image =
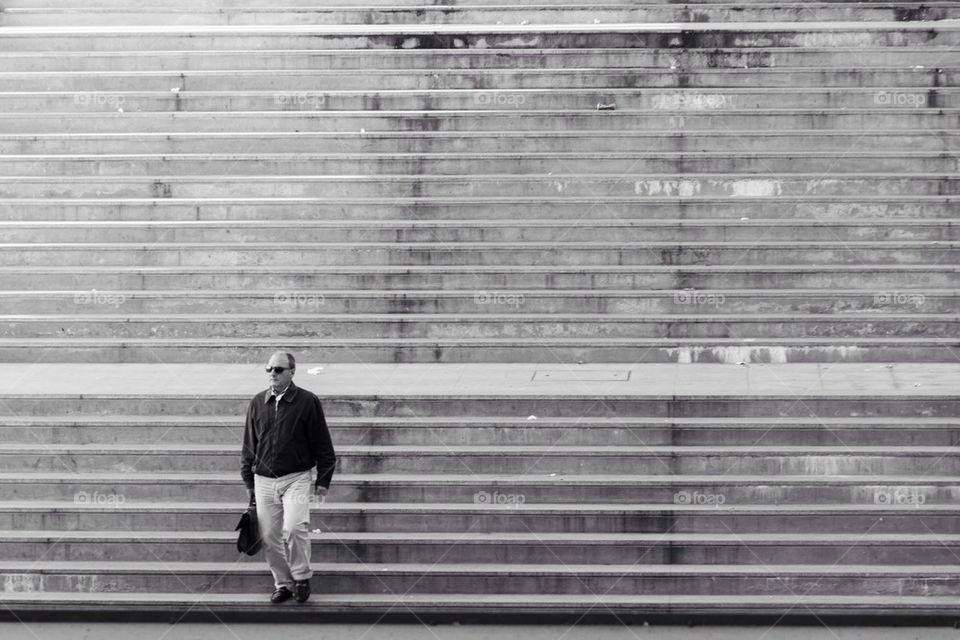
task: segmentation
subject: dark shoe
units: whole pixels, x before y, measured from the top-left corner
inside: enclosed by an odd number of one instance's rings
[[[276,603],[281,603],[293,597],[293,593],[286,587],[282,587],[274,591],[270,599],[271,603],[278,604]]]
[[[310,579],[306,580],[302,580],[296,581],[294,587],[296,599],[298,603],[306,602],[311,593],[310,584]]]

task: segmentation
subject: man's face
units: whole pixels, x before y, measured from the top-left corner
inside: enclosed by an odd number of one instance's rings
[[[295,369],[290,368],[289,362],[285,355],[281,354],[274,354],[267,363],[268,376],[271,388],[275,391],[281,391],[287,388],[291,382],[294,375]],[[278,372],[276,368],[282,368],[283,372]]]

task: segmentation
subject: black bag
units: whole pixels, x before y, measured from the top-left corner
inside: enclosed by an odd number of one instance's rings
[[[242,553],[252,556],[257,554],[260,550],[262,546],[262,542],[257,514],[255,507],[249,507],[242,515],[235,530],[239,531],[239,535],[237,541],[237,550]]]

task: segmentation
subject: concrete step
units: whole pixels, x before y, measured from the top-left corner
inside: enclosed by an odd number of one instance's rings
[[[350,375],[351,365],[330,365],[317,390],[328,418],[339,417],[476,417],[524,419],[531,415],[543,419],[641,416],[645,418],[761,418],[765,420],[851,418],[952,419],[960,414],[960,399],[937,391],[937,382],[955,373],[950,365],[914,365],[907,363],[863,367],[851,364],[806,364],[757,367],[783,383],[784,394],[772,393],[767,387],[761,392],[745,380],[753,370],[740,366],[706,365],[676,368],[657,365],[609,365],[594,363],[585,368],[556,362],[552,365],[499,363],[491,365],[386,364],[364,363],[365,382],[374,382],[365,394],[336,386],[337,376]],[[72,365],[61,362],[51,367],[35,362],[32,369],[88,375],[80,380],[109,381],[108,371],[126,381],[127,393],[85,391],[0,394],[0,415],[21,419],[28,416],[145,416],[146,422],[162,415],[224,416],[243,412],[252,395],[262,390],[263,371],[261,365],[188,365],[144,364]],[[697,391],[677,401],[677,386],[666,386],[675,393],[637,395],[618,390],[626,373],[633,373],[642,390],[660,389],[657,384],[664,376],[711,381],[690,388]],[[391,394],[385,390],[383,379],[397,370],[437,381],[430,387],[418,387],[417,392]],[[471,380],[484,375],[497,375],[485,394],[468,385],[470,390],[442,385],[467,374]],[[853,377],[892,383],[893,392],[871,394],[859,385],[848,388],[845,383]],[[207,389],[215,372],[231,372],[231,392],[198,393],[199,388]],[[748,391],[710,395],[705,389],[716,389],[716,378],[742,381]],[[583,386],[591,371],[600,376],[587,392]],[[150,381],[147,392],[129,388],[133,383]],[[311,389],[316,380],[309,374],[299,383]],[[12,376],[9,387],[18,388],[24,378]],[[553,373],[574,382],[567,385],[548,376]],[[249,393],[237,393],[235,387],[242,382]],[[10,364],[18,375],[23,367]],[[192,382],[184,388],[179,385],[185,380]],[[805,392],[798,402],[797,389]],[[495,384],[510,380],[500,388]]]
[[[167,3],[147,5],[149,9],[158,11],[183,12],[187,10],[210,11],[219,10],[230,12],[251,10],[261,11],[272,7],[262,0],[201,0],[192,3],[185,0],[172,0]],[[632,3],[625,3],[619,0],[589,0],[571,3],[567,0],[537,0],[536,7],[562,8],[567,7],[605,9],[656,6],[662,5],[661,0],[642,0]],[[88,3],[77,0],[63,0],[55,5],[58,11],[78,11],[87,10],[128,12],[137,6],[129,0],[92,0]],[[423,8],[422,0],[340,0],[336,6],[343,8],[361,8],[373,11],[386,11],[404,8],[409,9]],[[495,0],[456,0],[446,5],[450,10],[477,9],[497,10],[503,7]],[[10,8],[20,10],[51,10],[49,0],[11,0],[6,4]],[[284,6],[294,11],[317,10],[316,0],[288,0]],[[715,0],[698,0],[691,3],[694,7],[722,6],[731,3]],[[769,0],[746,0],[737,6],[769,5]],[[839,6],[846,4],[850,0],[823,0],[820,4]]]
[[[693,7],[648,3],[630,7],[617,3],[584,6],[543,3],[516,6],[475,4],[424,6],[383,5],[375,7],[272,7],[268,5],[174,10],[167,7],[93,7],[75,8],[43,7],[5,8],[0,25],[7,27],[74,26],[116,26],[177,25],[190,26],[291,25],[436,24],[455,25],[500,24],[518,25],[533,22],[541,25],[575,23],[669,23],[835,21],[934,21],[960,18],[960,10],[953,2],[899,3],[872,2],[867,3],[811,2],[799,7],[772,3],[729,4],[713,3]]]
[[[275,295],[293,296],[310,289],[369,290],[373,291],[456,289],[474,291],[474,295],[510,302],[513,292],[531,289],[576,288],[695,291],[730,289],[834,289],[848,287],[874,290],[879,299],[913,306],[927,290],[960,287],[960,268],[939,262],[930,264],[813,266],[809,264],[769,265],[577,266],[552,265],[500,266],[412,266],[276,267],[267,272],[261,268],[211,267],[0,267],[0,289],[20,290],[27,281],[36,289],[72,288],[91,292],[124,289],[165,290],[200,289],[275,289]],[[111,306],[118,300],[110,299],[106,303]]]
[[[792,447],[780,445],[775,447],[679,447],[638,445],[632,446],[456,446],[443,445],[406,447],[340,446],[337,451],[339,474],[411,473],[434,474],[560,474],[575,482],[579,474],[673,474],[828,475],[863,476],[870,481],[882,474],[956,476],[960,467],[960,454],[956,447]],[[0,461],[6,472],[54,472],[73,473],[108,472],[153,473],[164,472],[225,473],[238,469],[238,446],[204,445],[153,446],[146,452],[138,445],[32,445],[0,444]]]
[[[907,492],[892,495],[893,501],[900,500],[903,504],[793,505],[642,504],[495,504],[495,500],[509,498],[499,493],[478,492],[478,497],[489,497],[490,503],[461,504],[381,503],[331,503],[312,507],[311,527],[335,534],[342,531],[421,532],[426,518],[436,532],[513,532],[622,533],[662,532],[685,533],[824,533],[959,533],[956,505],[906,504],[920,495]],[[121,504],[94,504],[100,495],[87,495],[91,502],[0,502],[0,528],[11,530],[130,531],[232,531],[245,503],[125,502]],[[691,500],[709,500],[707,494],[689,494]]]
[[[347,594],[317,597],[303,608],[288,608],[282,613],[284,620],[306,622],[350,620],[363,620],[371,623],[383,616],[410,623],[427,620],[434,624],[482,622],[492,606],[500,608],[499,621],[523,623],[532,620],[568,624],[576,620],[607,624],[614,620],[638,625],[651,620],[672,623],[685,619],[728,619],[732,616],[748,616],[755,620],[774,621],[786,610],[792,611],[790,620],[812,620],[814,616],[853,621],[869,616],[874,620],[902,622],[920,615],[923,619],[950,619],[952,614],[950,597],[838,596],[771,596],[761,599],[753,596],[601,596],[436,594],[384,595]],[[15,594],[0,596],[5,608],[21,619],[30,620],[50,610],[75,618],[94,615],[100,620],[121,620],[135,611],[143,619],[161,621],[171,614],[202,622],[259,620],[265,623],[276,620],[277,609],[264,602],[264,594],[211,594],[204,597],[204,608],[196,608],[195,600],[176,594],[94,594],[52,593],[36,598]],[[809,618],[790,609],[794,605],[803,607]]]
[[[788,153],[656,152],[646,153],[577,152],[535,153],[521,154],[492,153],[364,154],[158,154],[124,155],[61,154],[55,155],[8,155],[0,158],[0,175],[11,176],[84,176],[283,175],[353,175],[416,174],[435,175],[532,174],[563,173],[573,170],[586,174],[635,173],[810,173],[829,165],[834,174],[871,172],[948,173],[960,170],[958,159],[946,152],[870,153]]]
[[[9,52],[158,51],[229,49],[265,50],[286,49],[332,49],[363,50],[378,49],[533,50],[617,48],[706,50],[742,48],[760,51],[773,48],[882,47],[902,49],[955,46],[960,40],[960,29],[954,20],[946,21],[855,22],[697,23],[518,25],[341,25],[235,26],[5,27],[0,51]]]
[[[32,362],[38,348],[60,362],[188,363],[193,362],[240,363],[266,359],[274,351],[291,348],[311,359],[335,363],[370,362],[440,363],[551,362],[557,360],[620,363],[741,363],[863,362],[874,363],[899,362],[954,362],[954,349],[960,348],[960,341],[956,337],[775,338],[506,338],[493,338],[307,339],[247,338],[214,339],[30,338],[0,339],[0,356],[7,362]]]
[[[629,534],[507,533],[376,533],[338,532],[312,535],[312,555],[317,562],[409,563],[580,564],[621,564],[626,559],[643,565],[728,564],[764,565],[790,564],[802,556],[806,564],[869,565],[880,564],[950,566],[952,554],[960,550],[960,537],[955,534],[818,534],[725,534],[633,533]],[[6,549],[5,560],[86,561],[143,562],[145,547],[150,549],[151,562],[237,562],[235,532],[94,532],[0,531],[0,540]],[[260,582],[264,579],[263,567],[257,567]]]
[[[654,154],[669,159],[679,154],[698,155],[709,153],[728,155],[736,148],[740,158],[763,157],[774,149],[790,149],[777,155],[830,153],[836,156],[886,154],[911,158],[915,153],[930,152],[949,156],[960,142],[960,130],[934,127],[910,130],[903,127],[881,132],[866,129],[848,130],[832,129],[827,137],[821,131],[800,129],[792,131],[744,129],[740,130],[696,131],[684,126],[683,131],[602,130],[577,131],[566,129],[562,131],[543,130],[486,132],[465,130],[457,132],[358,130],[351,132],[276,131],[269,133],[245,132],[221,133],[183,132],[88,134],[76,133],[0,134],[0,148],[5,155],[34,154],[227,154],[296,154],[302,157],[312,154],[413,154],[428,158],[437,154],[573,154],[579,157],[595,154]]]
[[[376,91],[324,90],[279,91],[275,90],[182,90],[173,93],[169,88],[162,91],[114,89],[97,91],[16,90],[17,82],[12,82],[13,88],[0,94],[0,108],[8,112],[122,112],[243,112],[372,110],[499,110],[515,108],[527,111],[567,109],[580,111],[596,109],[598,104],[615,104],[617,109],[648,110],[678,113],[758,109],[868,109],[886,106],[893,108],[960,108],[960,90],[921,86],[861,87],[838,87],[827,90],[769,88],[747,89],[675,89],[664,93],[646,90],[611,88],[599,93],[581,88],[541,89],[403,89]]]
[[[840,595],[869,590],[873,595],[938,597],[952,595],[960,582],[960,568],[956,565],[939,566],[857,565],[777,565],[766,568],[717,564],[667,566],[619,564],[608,565],[568,564],[430,563],[320,562],[314,564],[313,587],[322,594],[388,593],[537,594],[541,593],[632,595],[639,592],[651,595],[714,595],[728,593],[787,596],[817,586],[818,594]],[[264,569],[259,563],[161,562],[152,560],[136,562],[43,561],[32,566],[23,561],[8,561],[0,564],[0,571],[10,576],[10,593],[57,592],[195,593],[244,594],[263,591]]]
[[[509,174],[490,174],[478,176],[397,175],[229,176],[113,176],[109,178],[84,176],[0,176],[0,198],[70,198],[94,200],[100,198],[273,198],[362,197],[399,198],[426,197],[536,197],[540,196],[597,197],[704,197],[723,198],[833,196],[848,196],[866,193],[877,195],[906,196],[960,195],[960,174],[888,174],[878,173],[848,174],[826,177],[821,173],[763,174],[580,174],[567,171],[562,174],[532,174],[520,176]]]
[[[557,68],[410,69],[366,70],[362,75],[353,70],[231,70],[167,72],[159,71],[108,72],[102,71],[0,72],[4,93],[35,92],[76,92],[78,100],[68,102],[69,110],[115,111],[130,93],[157,92],[176,102],[198,92],[266,92],[258,106],[275,112],[287,109],[330,110],[338,103],[325,104],[329,92],[423,92],[465,92],[469,98],[461,109],[496,108],[523,111],[548,108],[550,103],[536,102],[532,96],[564,89],[575,95],[599,91],[589,99],[568,103],[572,107],[596,110],[596,100],[622,98],[617,110],[643,108],[664,111],[728,111],[756,106],[746,90],[795,90],[806,88],[845,90],[861,87],[868,99],[860,103],[861,108],[928,108],[941,106],[937,89],[955,87],[960,76],[960,68],[940,66],[849,67],[814,69],[803,67],[687,69],[617,67]],[[361,103],[363,109],[383,109],[373,97]],[[439,102],[427,110],[442,108],[444,93],[438,93]],[[796,110],[802,105],[775,105]],[[170,102],[163,102],[164,110],[170,109]],[[451,111],[459,103],[450,101]],[[630,87],[647,89],[644,93]]]
[[[662,504],[722,502],[726,505],[788,505],[825,504],[842,505],[915,504],[956,506],[957,476],[909,475],[900,476],[842,475],[717,475],[574,475],[412,474],[376,473],[367,475],[339,474],[330,491],[329,502],[454,503],[477,505],[481,491],[525,504]],[[0,501],[87,501],[112,508],[129,503],[152,502],[239,502],[247,498],[238,471],[227,473],[168,472],[154,473],[93,473],[73,474],[61,469],[51,473],[31,472],[0,473]]]
[[[783,618],[786,610],[796,619],[795,609],[800,608],[811,616],[852,621],[868,616],[871,620],[900,621],[923,619],[954,619],[956,603],[953,596],[798,595],[757,597],[726,594],[713,596],[673,595],[566,595],[548,594],[528,595],[512,594],[319,594],[302,606],[284,608],[282,620],[304,622],[339,621],[345,618],[375,621],[388,615],[409,622],[489,621],[489,611],[496,606],[499,620],[526,622],[535,619],[540,622],[613,621],[641,624],[651,620],[677,622],[681,620],[741,616],[772,622]],[[276,624],[279,609],[269,602],[261,586],[256,593],[234,594],[204,594],[199,608],[196,594],[167,593],[63,592],[0,593],[4,609],[23,621],[42,616],[47,621],[52,614],[77,617],[96,616],[97,620],[123,619],[135,614],[138,620],[168,620],[171,615],[184,619],[213,622],[258,620]]]
[[[668,446],[916,446],[951,447],[960,443],[960,420],[953,418],[824,418],[816,420],[801,418],[578,418],[542,418],[535,420],[508,417],[488,418],[365,418],[329,417],[328,421],[334,445],[401,446],[550,445],[579,446],[627,445]],[[212,444],[237,447],[243,415],[221,416],[130,416],[2,416],[0,431],[4,443],[67,445],[131,444]]]
[[[410,290],[402,291],[348,290],[344,291],[310,290],[285,291],[244,289],[211,291],[182,290],[162,291],[118,290],[36,291],[0,291],[0,308],[23,314],[75,314],[80,312],[88,316],[111,315],[121,312],[129,314],[222,314],[269,313],[276,319],[299,313],[360,313],[395,314],[428,313],[453,314],[496,314],[519,310],[531,314],[683,314],[687,316],[708,316],[722,310],[725,314],[757,314],[790,313],[794,319],[809,314],[827,315],[840,321],[868,321],[894,313],[949,314],[960,306],[960,290],[875,291],[871,290],[679,290],[667,291],[571,289],[490,291],[464,290]]]
[[[449,341],[495,339],[513,340],[686,338],[753,339],[771,343],[778,339],[852,338],[866,340],[883,337],[952,339],[960,333],[960,315],[953,313],[935,314],[918,312],[873,314],[869,317],[831,314],[742,314],[724,313],[684,315],[588,314],[534,314],[524,311],[518,296],[508,313],[469,313],[337,314],[323,313],[271,315],[238,314],[196,315],[175,314],[139,315],[0,315],[0,339],[63,339],[66,344],[79,339],[118,339],[138,341],[153,339],[194,341],[207,338],[219,341],[233,339],[360,339],[402,341],[409,339]],[[702,293],[704,303],[720,299]],[[697,299],[696,292],[686,294],[692,305]],[[90,294],[90,304],[95,304],[96,294]]]
[[[625,266],[735,265],[778,266],[808,262],[828,271],[835,265],[918,265],[955,264],[960,262],[960,243],[931,241],[829,242],[778,242],[766,240],[753,242],[553,242],[406,242],[384,243],[363,242],[213,243],[60,243],[0,244],[0,266],[32,265],[144,267],[252,267],[269,263],[298,264],[308,267],[338,266],[356,268],[362,266],[543,266]]]
[[[743,222],[742,218],[793,220],[821,219],[827,221],[887,218],[891,220],[955,219],[958,199],[954,196],[878,196],[865,194],[853,196],[832,196],[721,198],[672,196],[596,197],[545,196],[539,197],[365,198],[324,197],[314,198],[116,198],[80,199],[44,198],[0,200],[8,220],[30,222],[69,221],[156,221],[293,220],[310,222],[320,220],[362,221],[389,220],[422,221],[548,219],[583,220],[584,211],[603,211],[599,215],[616,217],[625,221],[649,220],[710,219]]]
[[[748,68],[849,68],[854,61],[859,68],[912,68],[917,67],[948,68],[960,65],[960,54],[954,46],[925,46],[921,47],[855,47],[717,48],[709,50],[668,48],[570,49],[503,49],[361,50],[275,49],[140,51],[38,51],[16,53],[0,52],[0,66],[6,69],[36,73],[74,71],[126,72],[163,71],[167,72],[269,70],[283,71],[310,70],[430,69],[435,70],[502,68],[507,64],[514,69],[572,68],[625,68],[699,69]]]
[[[105,221],[68,222],[60,220],[38,222],[0,221],[0,242],[23,245],[28,244],[116,243],[123,244],[158,243],[165,246],[178,243],[256,243],[268,238],[290,235],[300,243],[454,243],[559,242],[569,243],[606,242],[633,238],[647,242],[769,242],[789,238],[798,242],[920,242],[960,240],[959,219],[894,220],[883,218],[852,221],[844,218],[828,219],[819,216],[806,219],[750,219],[734,221],[709,219],[645,220],[625,220],[618,218],[592,218],[588,227],[576,220],[560,219],[505,220],[499,219],[422,221],[418,220],[367,221],[317,220],[276,220],[173,221],[131,222]]]
[[[264,133],[335,132],[395,131],[486,132],[531,132],[550,127],[588,131],[634,130],[665,133],[704,129],[741,130],[752,126],[760,130],[779,130],[840,129],[881,130],[898,128],[935,130],[960,128],[960,109],[887,107],[872,109],[813,109],[698,111],[675,113],[663,110],[571,111],[529,111],[513,108],[452,111],[330,111],[208,112],[194,111],[173,113],[155,112],[74,112],[0,113],[0,134],[132,134],[235,133],[241,131]]]

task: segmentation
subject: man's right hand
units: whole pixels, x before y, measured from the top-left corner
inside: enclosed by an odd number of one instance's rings
[[[254,490],[247,489],[248,499],[248,506],[255,507],[256,505],[256,501],[255,494]]]

